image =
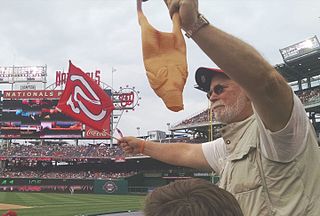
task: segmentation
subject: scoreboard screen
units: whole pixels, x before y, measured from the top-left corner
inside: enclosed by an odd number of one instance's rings
[[[58,99],[26,99],[10,100],[4,99],[2,102],[2,106],[0,124],[0,138],[13,138],[20,139],[32,138],[30,139],[39,138],[51,138],[55,139],[62,138],[64,139],[69,138],[82,138],[82,123],[79,122],[57,111],[55,108],[58,102]]]
[[[282,49],[280,49],[280,52],[285,62],[288,62],[296,60],[302,57],[303,56],[308,55],[320,50],[320,44],[318,38],[315,36],[310,38],[292,45]]]

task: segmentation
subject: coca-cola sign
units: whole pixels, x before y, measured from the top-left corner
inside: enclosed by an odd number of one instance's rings
[[[108,122],[107,120],[103,127],[104,128],[100,133],[99,131],[92,128],[86,125],[85,128],[85,138],[106,139],[110,139],[110,118]]]
[[[107,136],[107,134],[108,134],[106,130],[104,128],[102,132],[100,132],[91,128],[90,128],[86,131],[86,135],[88,138],[88,136],[103,137]]]

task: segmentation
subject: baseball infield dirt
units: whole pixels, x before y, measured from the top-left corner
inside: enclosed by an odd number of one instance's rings
[[[24,206],[20,205],[8,204],[0,203],[0,210],[4,210],[15,209],[32,208],[33,207]]]

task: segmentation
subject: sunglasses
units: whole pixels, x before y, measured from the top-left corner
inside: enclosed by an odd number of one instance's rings
[[[225,86],[224,86],[220,84],[217,85],[212,89],[208,92],[207,93],[207,97],[209,100],[213,92],[217,95],[219,95],[223,93],[225,89]]]

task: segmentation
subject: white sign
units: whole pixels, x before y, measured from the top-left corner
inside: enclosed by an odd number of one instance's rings
[[[282,56],[285,61],[288,60],[303,56],[316,50],[320,49],[320,45],[318,40],[316,36],[313,37],[308,39],[292,45],[282,49],[280,49],[280,52]]]
[[[45,66],[13,66],[11,67],[0,67],[0,83],[6,83],[25,82],[46,82],[47,71],[47,67]]]
[[[20,85],[20,90],[36,90],[36,85]]]

